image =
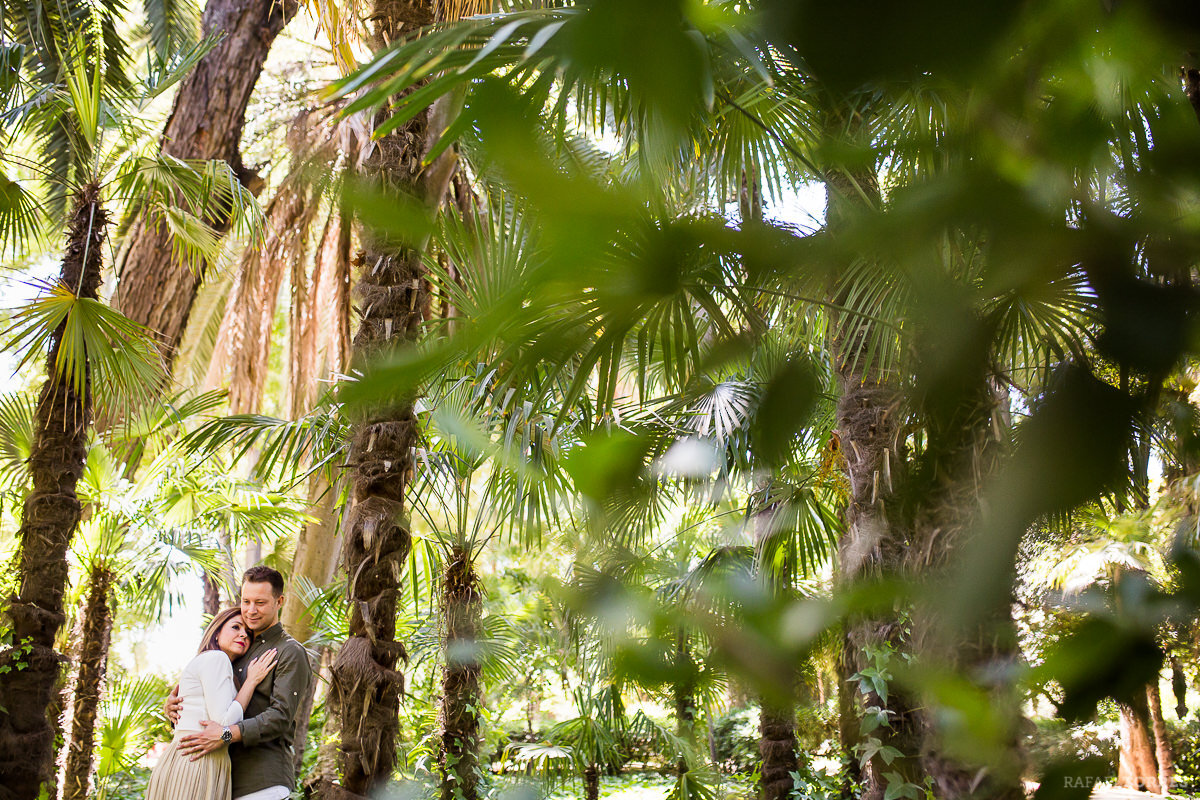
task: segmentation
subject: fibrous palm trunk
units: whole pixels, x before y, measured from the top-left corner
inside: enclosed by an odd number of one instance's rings
[[[765,702],[760,711],[760,734],[759,749],[762,762],[759,787],[762,800],[783,800],[790,796],[794,784],[792,773],[799,769],[795,730],[794,709],[790,707],[781,708]]]
[[[88,787],[94,760],[95,728],[106,669],[113,624],[113,609],[111,603],[111,591],[115,576],[107,564],[97,564],[90,569],[88,594],[84,611],[79,652],[79,667],[75,682],[71,730],[61,794],[62,800],[85,800],[88,796]]]
[[[219,44],[201,59],[182,82],[163,134],[162,153],[183,159],[222,160],[228,163],[242,183],[256,194],[263,180],[243,166],[239,147],[247,106],[273,41],[299,9],[298,0],[208,0],[201,19],[204,36],[223,36]],[[118,268],[118,280],[112,304],[126,316],[158,333],[165,360],[169,365],[182,336],[203,275],[175,258],[165,229],[142,216],[129,231]],[[228,230],[228,217],[209,220],[217,231]]]
[[[988,372],[987,338],[982,320],[964,316],[956,335],[964,338],[962,362],[943,363],[945,347],[935,326],[938,310],[926,309],[922,320],[935,329],[917,347],[929,375],[948,368],[956,377],[952,383],[922,386],[925,394],[902,399],[896,376],[878,356],[882,340],[870,319],[849,313],[835,323],[830,345],[838,383],[837,432],[850,486],[845,532],[839,547],[841,578],[845,581],[891,576],[935,586],[956,564],[979,521],[983,483],[995,472],[1006,425],[1001,423],[1007,399]],[[1021,797],[1016,741],[1019,707],[1009,685],[981,685],[993,700],[998,719],[1006,726],[1005,742],[988,768],[952,759],[930,703],[910,684],[891,687],[886,704],[872,692],[858,700],[889,709],[889,721],[871,734],[904,754],[888,764],[876,755],[862,766],[863,798],[882,799],[897,777],[919,789],[931,778],[937,797]],[[901,653],[966,676],[1004,674],[1002,663],[1011,658],[1014,642],[1008,598],[1002,598],[950,629],[935,602],[920,602],[909,608],[911,631],[896,616],[850,619],[845,631],[846,672],[863,670],[871,647],[889,645]],[[880,204],[878,181],[872,169],[852,168],[827,174],[829,229],[836,237],[848,215]],[[905,404],[924,429],[926,444],[918,462],[909,464],[898,419]],[[841,131],[865,130],[866,111],[854,108],[843,119],[830,115]],[[847,287],[839,287],[838,301],[843,301]]]
[[[838,546],[839,581],[844,585],[898,571],[902,557],[895,486],[903,462],[897,441],[901,399],[894,376],[879,366],[875,338],[878,334],[868,318],[846,312],[833,320],[828,346],[833,360],[838,391],[835,413],[835,438],[848,479],[849,496],[844,515],[844,530]],[[907,701],[894,690],[886,703],[873,694],[862,696],[853,681],[841,684],[846,696],[839,706],[842,714],[852,713],[851,719],[841,719],[841,737],[846,756],[854,763],[866,800],[880,800],[887,789],[883,771],[895,771],[908,778],[917,777],[915,756],[918,743]],[[846,218],[862,207],[879,203],[880,196],[877,178],[870,169],[851,171],[831,170],[827,176],[827,227],[838,236]],[[866,656],[869,647],[898,642],[901,626],[888,619],[859,615],[844,622],[842,662],[843,680],[869,666]],[[859,742],[857,709],[874,705],[891,711],[890,725],[875,729],[872,735],[910,757],[888,764],[877,758],[868,760],[860,767],[854,749]],[[837,286],[834,296],[844,300],[847,289]],[[834,112],[834,127],[842,125]]]
[[[350,635],[338,654],[333,670],[335,695],[341,718],[342,779],[345,790],[364,796],[389,778],[394,762],[402,677],[395,669],[406,652],[395,636],[400,577],[411,546],[404,500],[413,469],[413,451],[419,431],[410,396],[397,398],[393,405],[358,411],[354,421],[350,457],[352,492],[344,533],[343,548],[351,607]],[[428,296],[420,254],[376,232],[364,231],[360,287],[360,326],[354,342],[354,365],[362,370],[373,357],[416,337]],[[371,170],[381,183],[406,172],[410,184],[419,172],[421,148],[409,146],[411,133],[407,130],[381,140],[369,161]]]
[[[413,404],[417,389],[412,387],[389,404],[355,410],[349,459],[352,485],[343,546],[351,609],[350,634],[334,662],[332,695],[340,717],[342,788],[365,796],[388,780],[394,767],[402,676],[396,669],[406,650],[395,638],[400,579],[411,545],[404,494],[413,474],[413,450],[419,434]],[[360,325],[353,342],[352,365],[364,370],[372,359],[414,341],[426,314],[430,296],[420,249],[368,224],[361,232],[362,249],[356,262],[361,269],[358,288]],[[444,161],[423,169],[422,161],[429,148],[428,114],[419,114],[402,127],[377,141],[360,168],[369,192],[420,199],[434,207],[440,204],[449,174],[440,187],[430,184]],[[374,16],[376,48],[434,21],[432,2],[377,1]]]
[[[800,767],[795,730],[795,707],[790,697],[794,686],[784,687],[781,693],[788,700],[764,696],[760,697],[759,751],[761,762],[758,788],[760,800],[783,800],[790,796],[794,783],[792,776]],[[769,483],[759,488],[763,495],[763,509],[756,513],[754,523],[756,540],[761,541],[770,536],[777,509],[775,504],[766,495],[770,490]],[[767,581],[772,585],[772,591],[779,592],[770,576],[760,574],[759,579]]]
[[[65,321],[52,335],[45,382],[36,406],[36,436],[29,461],[32,489],[26,497],[18,540],[19,589],[9,604],[14,646],[0,654],[0,799],[23,800],[37,797],[43,785],[52,778],[53,729],[46,717],[58,680],[62,658],[54,649],[55,638],[65,619],[63,601],[68,575],[67,552],[82,510],[75,488],[84,470],[88,434],[92,419],[90,376],[78,387],[60,377],[56,365],[62,343]],[[109,219],[99,200],[99,186],[85,185],[76,196],[59,280],[78,297],[95,299],[101,282],[102,256]]]
[[[483,600],[479,577],[468,549],[456,544],[451,549],[444,572],[441,601],[444,630],[443,648],[442,699],[440,714],[441,749],[440,758],[442,800],[476,800],[479,796],[479,734],[482,697],[479,649],[482,633]]]

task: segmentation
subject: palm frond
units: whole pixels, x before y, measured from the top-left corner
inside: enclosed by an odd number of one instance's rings
[[[18,370],[46,355],[52,336],[61,327],[61,341],[53,368],[58,376],[80,393],[89,381],[99,407],[128,410],[141,404],[156,394],[166,376],[161,357],[148,331],[98,300],[76,296],[71,287],[43,282],[31,284],[43,293],[35,300],[14,310],[10,327],[5,331],[9,348],[21,353]]]
[[[152,155],[142,155],[125,160],[118,170],[115,181],[120,196],[134,200],[169,232],[178,259],[198,269],[201,263],[214,263],[221,254],[221,236],[206,220],[216,214],[227,214],[236,233],[250,237],[258,236],[262,225],[262,212],[253,196],[224,161],[187,161],[160,153]]]
[[[29,248],[38,238],[44,212],[36,194],[21,183],[0,172],[0,252],[7,250],[15,255]]]
[[[149,739],[160,725],[159,713],[169,688],[161,678],[151,676],[132,680],[128,678],[114,682],[106,693],[101,705],[101,724],[99,734],[99,752],[96,764],[99,797],[107,797],[109,784],[116,774],[130,771],[144,752]]]
[[[0,396],[0,486],[6,491],[16,490],[25,485],[28,479],[28,468],[26,462],[31,455],[35,437],[34,400],[26,393],[9,393]]]
[[[255,448],[258,452],[253,473],[260,477],[271,477],[278,471],[284,474],[288,480],[297,483],[317,470],[330,468],[344,458],[349,444],[350,427],[339,405],[319,404],[313,411],[297,420],[287,420],[261,415],[246,414],[211,419],[187,435],[180,445],[193,454],[211,456],[226,448],[230,448],[232,460],[238,461]]]
[[[196,45],[200,35],[200,10],[192,0],[143,0],[143,9],[152,45],[159,62],[165,64],[179,58],[178,71],[185,72],[194,63],[186,53]]]

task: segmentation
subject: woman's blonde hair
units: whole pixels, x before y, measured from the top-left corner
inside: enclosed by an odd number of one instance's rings
[[[197,654],[207,651],[220,649],[218,642],[219,635],[226,623],[236,616],[240,616],[240,607],[232,607],[224,610],[215,615],[203,633],[200,646]],[[253,634],[247,629],[247,633],[252,639]]]

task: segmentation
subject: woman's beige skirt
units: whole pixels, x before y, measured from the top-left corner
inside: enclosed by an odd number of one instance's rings
[[[173,740],[165,750],[153,770],[146,794],[146,800],[231,800],[231,780],[230,761],[227,747],[222,747],[194,761],[178,751],[179,741],[189,733],[177,731]]]

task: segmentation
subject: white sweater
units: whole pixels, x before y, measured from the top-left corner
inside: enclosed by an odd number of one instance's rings
[[[179,695],[183,701],[180,717],[176,727],[176,731],[201,731],[201,720],[215,721],[227,726],[243,721],[243,708],[236,700],[236,692],[231,661],[223,651],[212,650],[200,653],[185,666],[179,681]]]

